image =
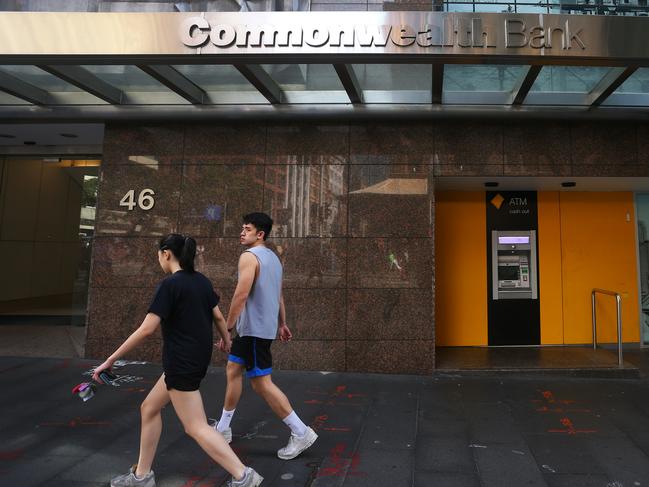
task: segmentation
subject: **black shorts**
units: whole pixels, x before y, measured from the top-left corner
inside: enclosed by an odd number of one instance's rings
[[[272,357],[270,348],[273,340],[260,338],[249,336],[238,336],[233,339],[232,344],[231,351],[228,357],[229,361],[246,366],[246,376],[250,378],[258,377],[272,374]]]
[[[174,389],[180,391],[194,391],[199,389],[201,382],[205,375],[206,371],[202,373],[184,374],[173,374],[169,375],[165,373],[165,383],[168,390]]]

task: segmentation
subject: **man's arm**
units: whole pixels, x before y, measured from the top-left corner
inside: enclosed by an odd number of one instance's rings
[[[282,292],[280,296],[280,301],[278,321],[279,329],[279,336],[281,341],[288,341],[292,338],[292,334],[286,323],[286,314],[284,301]]]
[[[258,264],[257,259],[251,252],[244,252],[240,257],[238,266],[239,276],[237,284],[231,303],[227,319],[227,330],[230,331],[234,328],[238,318],[243,310],[247,299],[254,283],[256,272]]]
[[[116,360],[125,355],[136,347],[149,336],[155,332],[161,323],[160,317],[153,313],[148,313],[142,323],[123,343],[113,354],[94,370],[93,377],[94,380],[100,383],[103,383],[99,378],[99,372],[110,369]]]

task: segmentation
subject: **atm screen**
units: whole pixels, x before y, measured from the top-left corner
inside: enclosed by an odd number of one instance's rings
[[[498,236],[498,244],[529,244],[530,236]]]
[[[519,266],[506,266],[498,265],[498,280],[503,281],[507,280],[508,281],[515,281],[519,280]]]

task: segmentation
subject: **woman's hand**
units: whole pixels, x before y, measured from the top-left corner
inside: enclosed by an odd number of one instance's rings
[[[229,353],[231,349],[231,339],[228,337],[227,341],[224,341],[222,337],[216,344],[215,344],[219,350],[225,353]]]
[[[99,374],[104,371],[106,370],[110,371],[110,370],[113,365],[113,361],[109,360],[107,360],[101,364],[97,367],[95,368],[92,376],[93,380],[101,384],[105,383],[99,378]]]

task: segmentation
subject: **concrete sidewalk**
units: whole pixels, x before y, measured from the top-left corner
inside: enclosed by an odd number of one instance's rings
[[[451,376],[420,377],[306,372],[277,372],[274,379],[286,392],[299,414],[317,430],[321,438],[312,448],[293,461],[278,460],[275,452],[287,441],[288,429],[247,386],[233,422],[235,452],[267,478],[262,486],[365,487],[401,486],[480,487],[632,487],[649,486],[649,383],[644,379],[581,379],[550,376],[463,377]],[[137,459],[139,435],[139,405],[162,370],[156,364],[127,364],[115,370],[125,380],[119,388],[101,387],[94,398],[85,403],[70,394],[73,386],[88,378],[82,375],[98,362],[68,359],[0,358],[0,486],[106,486],[113,475],[125,472]],[[227,477],[184,433],[171,407],[164,411],[164,429],[154,469],[159,486],[220,486]],[[201,389],[209,417],[219,417],[224,387],[223,369],[212,368]]]

